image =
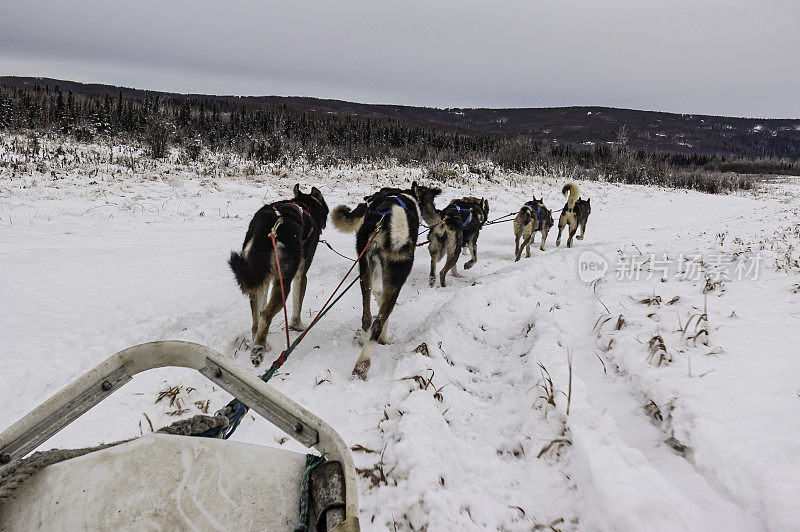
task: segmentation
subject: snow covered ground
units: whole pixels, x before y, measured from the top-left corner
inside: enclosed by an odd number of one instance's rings
[[[479,240],[479,263],[443,288],[427,287],[428,253],[423,247],[388,325],[392,345],[377,347],[368,381],[351,380],[350,371],[359,351],[354,335],[360,324],[360,292],[352,289],[302,343],[271,383],[331,424],[351,446],[360,473],[361,521],[365,530],[800,530],[796,499],[800,489],[800,262],[800,184],[789,179],[740,196],[713,196],[687,191],[598,183],[578,183],[593,207],[585,240],[557,249],[552,231],[545,250],[514,263],[511,223],[486,226]],[[262,167],[219,154],[198,162],[150,161],[133,148],[67,144],[58,154],[59,141],[42,141],[44,152],[33,157],[20,154],[25,140],[5,136],[0,147],[0,386],[0,430],[106,357],[127,346],[156,339],[183,339],[203,343],[251,367],[243,341],[249,334],[251,314],[225,263],[231,249],[238,249],[251,216],[263,203],[289,196],[293,185],[320,187],[330,206],[353,204],[367,192],[386,184],[408,185],[423,172],[401,167],[318,168],[302,165]],[[49,447],[76,447],[139,435],[207,409],[214,412],[231,397],[189,371],[159,371],[142,375],[45,445]],[[467,194],[487,197],[494,217],[510,212],[534,194],[553,210],[562,207],[561,180],[498,173],[489,179],[465,173],[459,183],[448,183],[439,202]],[[320,245],[310,274],[304,314],[313,316],[349,267],[349,262]],[[301,449],[261,419],[249,414],[233,438],[242,441]],[[322,235],[338,250],[353,256],[353,237],[328,228]],[[580,277],[580,266],[607,269],[600,282]],[[283,332],[277,318],[269,339],[277,354]],[[156,399],[172,387],[175,399]]]

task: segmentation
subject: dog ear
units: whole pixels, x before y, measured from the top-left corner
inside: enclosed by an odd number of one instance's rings
[[[295,197],[299,197],[301,193],[299,183],[297,183],[294,187],[293,192]]]
[[[313,186],[312,185],[311,194],[311,195],[319,199],[322,199],[323,197],[320,190],[317,187]]]
[[[588,198],[587,200],[587,204],[590,203],[591,199],[592,198]]]

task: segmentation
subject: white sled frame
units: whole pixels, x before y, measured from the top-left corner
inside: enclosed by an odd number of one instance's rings
[[[358,523],[358,505],[355,467],[350,452],[342,438],[326,423],[269,385],[212,349],[196,343],[181,341],[155,341],[134,346],[118,352],[64,388],[0,434],[0,465],[24,456],[128,382],[138,373],[152,369],[167,367],[182,367],[195,369],[292,437],[307,447],[314,447],[328,458],[341,463],[345,479],[345,505],[346,521]]]

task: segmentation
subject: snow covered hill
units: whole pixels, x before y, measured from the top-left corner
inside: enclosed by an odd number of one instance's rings
[[[365,530],[800,530],[795,497],[800,491],[800,302],[800,184],[788,179],[736,197],[601,183],[577,183],[593,207],[585,240],[557,249],[553,231],[545,249],[514,263],[511,223],[486,226],[478,242],[479,262],[443,288],[427,287],[428,250],[418,248],[414,269],[388,325],[391,345],[377,347],[368,381],[351,380],[350,371],[359,352],[360,292],[352,289],[307,337],[271,383],[328,422],[350,443],[361,477],[361,523]],[[22,156],[14,138],[5,137],[0,148],[0,401],[0,428],[4,428],[102,359],[127,346],[155,339],[184,339],[203,343],[249,366],[250,311],[225,262],[231,249],[239,248],[251,216],[263,203],[290,196],[293,184],[320,187],[330,206],[356,203],[365,193],[385,184],[407,185],[423,172],[403,167],[318,168],[305,165],[261,167],[218,153],[199,162],[149,161],[133,148],[92,145],[42,148],[50,155]],[[188,371],[158,371],[142,375],[46,444],[50,447],[76,447],[148,433],[181,417],[221,408],[231,397]],[[512,212],[535,193],[552,209],[562,208],[561,181],[515,174],[481,177],[464,173],[458,183],[447,183],[439,204],[464,194],[487,197],[493,217]],[[304,313],[315,314],[351,264],[321,245],[310,272]],[[265,421],[249,414],[233,438],[241,441],[300,449]],[[343,254],[354,256],[353,238],[330,227],[321,236]],[[276,318],[269,340],[277,356],[283,331]],[[586,273],[606,270],[601,280],[592,282]]]

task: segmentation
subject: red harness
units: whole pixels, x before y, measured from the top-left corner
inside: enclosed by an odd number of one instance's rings
[[[302,206],[294,202],[282,202],[281,205],[291,205],[298,209],[301,217],[301,225],[305,225],[304,222],[304,217],[307,216],[311,222],[308,234],[302,240],[301,244],[304,246],[313,233],[314,231],[314,226],[313,219],[308,211]],[[278,217],[279,219],[283,219],[283,216],[275,205],[272,205],[271,207]]]

